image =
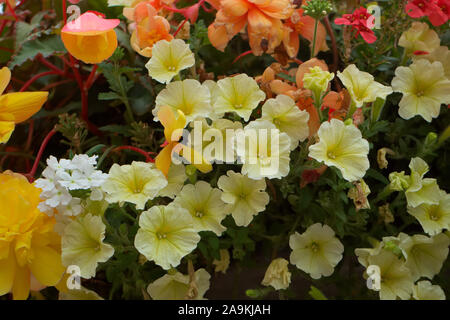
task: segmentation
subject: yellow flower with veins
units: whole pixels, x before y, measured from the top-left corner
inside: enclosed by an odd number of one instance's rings
[[[109,203],[126,202],[134,203],[137,209],[144,209],[148,200],[151,200],[157,196],[159,191],[167,186],[167,180],[161,171],[155,168],[153,164],[149,163],[133,161],[131,165],[125,165],[121,166],[115,163],[110,169],[108,178],[102,186],[102,190],[106,193],[106,199]]]
[[[438,34],[432,29],[430,29],[427,23],[419,22],[413,22],[411,27],[401,34],[398,45],[406,49],[406,54],[409,55],[416,51],[431,52],[436,49],[440,46],[440,40]]]
[[[11,77],[11,72],[7,67],[3,67],[0,71],[0,143],[6,143],[9,139],[15,127],[15,124],[23,122],[39,111],[48,98],[48,92],[22,92],[3,94],[9,84]]]
[[[328,166],[333,166],[337,168],[341,171],[343,178],[350,182],[362,179],[369,167],[369,161],[367,156],[369,151],[369,145],[368,141],[362,138],[362,135],[358,128],[352,124],[347,126],[342,121],[332,118],[330,122],[324,122],[319,129],[318,134],[319,138],[319,142],[309,147],[309,156],[320,162],[324,162]]]
[[[438,61],[432,63],[424,58],[416,61],[408,67],[398,67],[395,71],[395,76],[391,83],[394,91],[404,93],[399,105],[399,115],[404,119],[410,119],[417,115],[423,117],[427,122],[431,122],[433,118],[437,118],[439,115],[441,104],[450,104],[450,81],[445,75],[442,63]]]
[[[172,80],[174,76],[178,75],[180,71],[192,67],[195,63],[194,55],[187,44],[182,39],[176,39],[171,41],[163,40],[156,43],[153,47],[152,52],[152,56],[146,66],[151,77],[161,83],[168,83]]]
[[[292,250],[290,257],[290,262],[300,269],[309,274],[314,279],[318,279],[324,276],[330,276],[334,271],[334,267],[341,261],[344,247],[337,237],[335,237],[335,232],[327,225],[316,223],[308,228],[302,235],[296,232],[290,236],[289,245]]]
[[[40,190],[31,184],[21,175],[6,171],[8,172],[0,173],[0,296],[12,292],[14,299],[19,300],[27,299],[33,287],[52,286],[56,285],[62,277],[65,270],[61,262],[60,245],[60,237],[52,230],[56,221],[40,211],[37,207],[40,202]],[[32,279],[37,280],[38,284],[33,284]]]
[[[373,76],[366,72],[360,71],[354,64],[350,64],[342,73],[338,71],[337,75],[348,91],[352,99],[352,101],[358,109],[364,105],[362,104],[373,102],[378,98],[384,99],[393,92],[391,87],[385,86],[380,83],[375,81]]]
[[[431,281],[426,280],[422,280],[424,281],[419,281],[413,288],[413,298],[416,300],[445,300],[446,298],[445,294],[441,287],[438,285],[432,285]]]

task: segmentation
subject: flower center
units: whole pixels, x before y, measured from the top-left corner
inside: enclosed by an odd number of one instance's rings
[[[176,71],[176,67],[174,66],[169,66],[168,69],[170,71]]]
[[[247,197],[247,195],[243,192],[242,191],[239,195],[239,197],[241,200],[245,200]]]
[[[320,247],[316,242],[313,242],[311,245],[311,250],[315,253],[319,251]]]
[[[241,104],[235,104],[234,107],[236,109],[240,109],[244,106]]]
[[[420,91],[419,92],[418,91],[416,95],[418,96],[416,97],[422,97],[424,95],[424,91]]]
[[[202,218],[204,215],[204,213],[200,211],[197,211],[195,214],[196,217],[198,218]]]
[[[167,237],[167,235],[165,233],[157,232],[156,234],[158,239],[160,240],[168,238]]]
[[[327,153],[328,158],[333,159],[333,160],[336,159],[336,154],[334,152],[330,151]]]
[[[429,218],[433,221],[438,221],[440,218],[440,216],[438,212],[435,211],[437,210],[434,210],[429,213]]]
[[[280,119],[277,118],[273,120],[273,123],[278,127],[279,127],[281,123]]]

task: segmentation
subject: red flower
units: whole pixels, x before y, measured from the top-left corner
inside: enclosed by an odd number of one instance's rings
[[[351,25],[354,30],[356,30],[356,36],[360,35],[367,43],[371,43],[375,42],[377,38],[374,32],[370,27],[369,20],[373,20],[373,16],[369,14],[366,8],[362,7],[357,9],[351,14],[344,14],[342,18],[335,19],[335,24],[340,25]]]
[[[428,17],[431,23],[435,26],[439,26],[447,22],[449,18],[450,4],[450,0],[413,0],[409,1],[405,8],[406,12],[410,17],[415,18],[420,18],[426,16]]]

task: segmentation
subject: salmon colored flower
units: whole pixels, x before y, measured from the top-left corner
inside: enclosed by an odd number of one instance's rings
[[[11,78],[11,72],[7,67],[3,67],[0,71],[0,143],[6,143],[9,139],[15,127],[15,124],[25,121],[41,109],[42,105],[47,101],[48,92],[23,92],[3,94],[9,83]]]
[[[56,221],[37,209],[40,202],[40,190],[31,184],[21,175],[7,171],[0,174],[0,296],[12,292],[14,299],[23,300],[28,298],[30,290],[56,285],[62,277],[65,270],[61,262],[60,243],[60,237],[52,230]]]
[[[281,19],[287,19],[292,15],[293,7],[291,0],[274,0],[270,1],[264,0],[220,0],[219,11],[217,12],[215,21],[209,26],[208,31],[209,38],[213,46],[219,50],[224,51],[229,41],[247,26],[247,30],[249,37],[250,46],[254,54],[259,56],[265,52],[272,53],[276,47],[280,45],[284,37],[284,28]]]
[[[76,58],[88,64],[98,64],[112,56],[118,45],[117,36],[114,30],[119,24],[121,20],[115,19],[105,19],[92,12],[86,12],[77,19],[66,24],[61,32],[62,41],[70,54]]]

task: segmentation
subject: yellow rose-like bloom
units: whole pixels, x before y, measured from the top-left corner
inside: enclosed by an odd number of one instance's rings
[[[98,263],[108,261],[114,253],[114,249],[111,245],[103,243],[105,236],[105,227],[101,217],[88,214],[87,215],[78,217],[66,226],[62,238],[62,261],[65,266],[75,265],[79,267],[81,272],[81,278],[89,279],[95,276]]]
[[[131,165],[127,165],[119,166],[118,164],[114,164],[109,171],[109,177],[102,186],[102,190],[107,193],[106,199],[109,203],[124,202],[134,203],[139,210],[144,209],[146,202],[155,198],[160,190],[167,186],[167,181],[163,173],[159,170],[155,168],[153,164],[149,163],[133,161]]]
[[[450,230],[450,195],[444,191],[440,190],[440,197],[438,205],[426,204],[424,203],[414,208],[412,207],[408,207],[408,213],[414,216],[419,222],[426,233],[430,235],[435,235],[441,232],[445,229]]]
[[[350,182],[358,180],[363,178],[370,165],[368,159],[369,145],[368,141],[362,138],[362,135],[358,128],[352,124],[347,126],[342,121],[335,119],[331,119],[331,121],[322,123],[318,131],[319,142],[309,147],[309,156],[320,162],[324,162],[327,166],[333,166],[337,168],[341,171],[343,178]]]
[[[246,121],[248,121],[253,110],[257,107],[259,103],[265,99],[266,95],[259,87],[255,80],[245,74],[240,74],[233,77],[229,77],[218,81],[216,91],[215,89],[216,98],[215,96],[214,109],[215,113],[220,115],[229,112],[234,112]]]
[[[416,51],[420,51],[431,52],[440,46],[440,40],[438,34],[434,30],[430,29],[427,23],[417,22],[413,22],[412,26],[406,31],[400,37],[398,45],[406,49],[406,54],[411,54]]]
[[[409,184],[408,188],[405,191],[408,206],[412,207],[416,207],[424,203],[427,204],[438,204],[440,199],[440,192],[437,183],[436,179],[430,178],[423,178],[425,174],[429,171],[429,167],[425,161],[418,157],[411,159],[409,166],[411,172]]]
[[[112,56],[118,45],[117,36],[114,30],[119,24],[121,20],[115,19],[104,19],[91,12],[86,12],[75,20],[66,24],[61,32],[61,37],[64,44],[69,53],[76,58],[88,64],[98,64]]]
[[[184,275],[178,272],[174,274],[167,274],[150,284],[147,289],[148,293],[153,300],[184,300],[188,299],[188,296],[190,285],[189,283],[190,279],[189,275]],[[210,286],[210,274],[203,268],[197,270],[194,275],[194,279],[197,290],[197,295],[193,300],[205,300],[204,295]]]
[[[431,63],[437,61],[441,62],[444,68],[444,73],[446,77],[450,80],[450,51],[448,47],[446,46],[441,46],[434,50],[430,53],[425,55],[414,55],[413,57],[413,61],[416,61],[421,59],[425,59],[431,62]]]
[[[353,102],[358,108],[363,106],[364,103],[368,103],[373,102],[378,98],[385,100],[387,96],[393,92],[391,87],[382,85],[381,83],[375,81],[373,76],[366,72],[360,71],[354,64],[350,64],[342,73],[338,71],[337,75],[344,85],[348,91],[351,97]]]
[[[31,278],[34,277],[42,286],[54,286],[59,282],[65,270],[61,262],[60,247],[60,237],[52,230],[56,221],[40,211],[37,207],[40,202],[40,189],[36,188],[21,175],[10,172],[0,173],[0,296],[12,292],[14,299],[27,299],[29,295]]]
[[[187,80],[173,82],[167,85],[166,89],[161,91],[156,98],[156,106],[152,111],[155,121],[159,121],[158,112],[164,106],[170,106],[174,111],[178,110],[182,111],[188,123],[198,118],[206,118],[212,113],[211,100],[211,96],[209,90],[206,86],[202,86],[197,80],[191,79],[185,79]]]
[[[149,260],[154,262],[166,270],[179,265],[182,258],[194,250],[200,240],[200,237],[194,228],[194,223],[192,217],[187,210],[171,204],[167,206],[154,206],[149,210],[142,213],[139,220],[139,224],[140,228],[137,233],[135,239],[135,248]]]
[[[442,63],[438,61],[432,63],[424,58],[416,61],[408,67],[398,67],[395,71],[395,76],[392,82],[392,86],[394,91],[403,93],[403,97],[399,104],[399,115],[404,119],[410,119],[416,115],[420,115],[428,122],[439,116],[441,104],[450,104],[450,82],[445,75]]]
[[[221,199],[222,191],[216,188],[212,188],[209,183],[203,181],[199,181],[194,185],[185,185],[173,203],[189,211],[193,219],[194,229],[199,232],[202,231],[211,231],[220,236],[226,229],[221,223],[221,222],[229,212],[229,208]]]
[[[441,287],[437,285],[432,285],[431,281],[426,280],[422,280],[424,281],[419,281],[413,288],[413,298],[416,300],[445,300],[446,298],[445,294]]]
[[[291,281],[291,274],[288,269],[289,262],[285,259],[281,258],[277,258],[272,261],[266,271],[264,278],[260,284],[267,286],[272,286],[276,290],[287,289]]]
[[[230,210],[237,226],[248,226],[256,215],[260,212],[264,211],[269,201],[269,195],[265,192],[266,188],[266,183],[264,179],[256,180],[251,179],[248,177],[239,173],[236,173],[230,170],[226,175],[220,177],[217,184],[220,189],[223,190],[222,196],[222,200],[226,203],[230,204],[231,208]]]
[[[313,93],[316,103],[319,103],[322,96],[328,89],[329,82],[334,79],[334,74],[323,70],[321,67],[317,66],[309,69],[309,72],[305,73],[303,80],[304,88],[311,90]]]
[[[3,67],[0,71],[0,143],[6,143],[9,139],[15,127],[15,124],[23,122],[39,111],[48,98],[48,92],[23,92],[3,94],[9,83],[11,78],[11,72],[7,67]]]
[[[194,55],[187,44],[182,39],[176,39],[171,41],[161,40],[154,45],[152,51],[152,56],[146,66],[151,77],[161,83],[168,83],[181,71],[193,66],[195,63]]]
[[[290,248],[293,250],[290,256],[290,262],[295,265],[301,270],[309,274],[314,279],[318,279],[324,276],[326,277],[331,275],[334,271],[334,267],[341,261],[344,247],[337,237],[336,239],[333,229],[326,225],[316,223],[308,228],[302,235],[296,232],[290,236],[289,243]]]
[[[271,122],[282,132],[286,133],[291,138],[291,150],[295,149],[298,145],[299,141],[304,141],[309,135],[309,128],[308,124],[309,118],[309,113],[304,110],[300,110],[293,100],[289,97],[285,95],[279,95],[274,99],[270,99],[265,102],[262,108],[262,113],[261,120],[266,120]]]

